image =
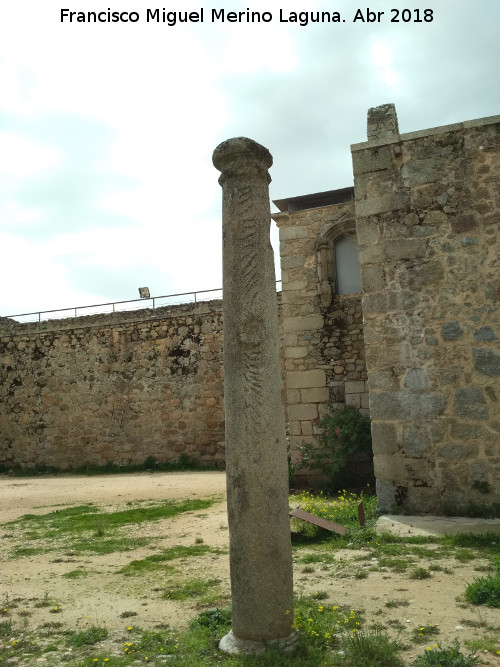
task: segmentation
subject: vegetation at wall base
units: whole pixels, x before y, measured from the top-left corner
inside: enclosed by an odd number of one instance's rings
[[[327,407],[327,414],[318,424],[317,444],[307,443],[300,448],[301,457],[296,467],[318,470],[324,475],[327,481],[329,491],[336,491],[342,483],[342,477],[345,473],[348,464],[354,457],[365,456],[368,461],[372,462],[373,458],[370,420],[357,409],[347,404],[343,409],[339,409],[330,404]]]
[[[182,452],[175,461],[158,461],[155,457],[149,456],[141,463],[136,464],[131,462],[120,464],[110,461],[103,465],[85,464],[71,468],[60,468],[44,464],[38,464],[30,468],[24,468],[20,466],[9,466],[0,462],[0,474],[7,474],[17,477],[27,477],[43,475],[76,474],[89,476],[107,474],[118,474],[142,472],[167,472],[223,469],[215,462],[211,465],[206,463],[202,463]]]

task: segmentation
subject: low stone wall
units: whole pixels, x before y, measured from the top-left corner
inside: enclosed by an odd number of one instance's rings
[[[43,464],[64,468],[87,464],[102,465],[112,461],[118,464],[141,463],[150,455],[161,461],[173,461],[183,452],[205,464],[222,466],[224,462],[224,433],[221,301],[212,301],[173,307],[49,321],[38,324],[17,324],[3,320],[0,342],[0,464],[27,467]]]
[[[379,503],[383,511],[396,507],[412,512],[459,512],[469,505],[485,506],[500,502],[500,352],[499,347],[500,327],[500,116],[399,136],[394,109],[389,106],[374,109],[369,117],[369,141],[352,147],[355,182],[357,232],[362,269],[364,328],[369,384],[375,470]]]

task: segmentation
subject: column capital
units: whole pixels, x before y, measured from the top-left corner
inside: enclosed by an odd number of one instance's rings
[[[222,186],[224,180],[236,177],[244,177],[251,174],[266,177],[269,184],[271,178],[267,170],[273,165],[273,159],[271,154],[268,149],[251,139],[244,137],[236,137],[227,140],[218,145],[214,151],[212,160],[214,165],[221,173],[219,182]]]

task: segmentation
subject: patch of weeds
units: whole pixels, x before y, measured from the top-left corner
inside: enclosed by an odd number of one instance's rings
[[[439,643],[427,647],[423,655],[418,657],[414,663],[414,667],[473,667],[481,663],[479,657],[472,653],[468,655],[461,653],[458,640],[455,640],[450,647],[445,648]]]
[[[368,571],[366,570],[359,570],[354,575],[356,579],[366,579],[368,576]]]
[[[414,642],[423,642],[428,641],[430,637],[437,635],[440,632],[438,627],[431,624],[429,625],[420,626],[412,631],[412,638]]]
[[[500,544],[500,538],[499,534],[492,531],[487,531],[487,532],[475,534],[476,533],[457,533],[456,535],[448,536],[441,538],[445,544],[451,544],[451,546],[457,546],[475,548],[492,548],[497,551]]]
[[[464,618],[465,619],[460,619],[460,625],[463,625],[475,628],[483,628],[487,626],[487,625],[486,621],[482,620],[478,621]]]
[[[474,652],[489,652],[495,655],[500,654],[500,641],[498,636],[483,637],[479,639],[469,640],[464,641],[465,646],[470,650]]]
[[[151,539],[144,537],[135,538],[125,537],[113,537],[100,540],[93,540],[83,539],[72,541],[71,546],[73,551],[73,555],[88,553],[100,555],[104,555],[116,552],[121,552],[132,551],[146,546],[151,543]]]
[[[302,569],[302,573],[309,574],[314,573],[315,569],[315,568],[311,566],[307,566]]]
[[[379,567],[388,567],[392,570],[396,572],[404,572],[408,567],[408,563],[406,560],[399,558],[384,557],[379,559]]]
[[[80,632],[71,634],[67,639],[69,646],[77,646],[92,645],[97,643],[108,637],[108,630],[102,627],[92,626],[89,628]]]
[[[390,599],[392,600],[387,600],[385,604],[385,607],[392,608],[404,607],[409,606],[409,602],[406,600],[398,600]]]
[[[431,549],[426,547],[418,546],[409,547],[409,552],[414,555],[420,558],[435,559],[440,559],[445,557],[449,555],[448,550],[435,549]]]
[[[15,547],[9,555],[10,558],[19,558],[36,555],[43,553],[45,553],[46,549],[39,547]]]
[[[500,576],[490,576],[486,577],[478,578],[466,587],[465,592],[465,599],[470,603],[476,605],[484,605],[497,608],[500,607]]]
[[[172,600],[183,600],[188,598],[199,597],[206,593],[211,588],[219,584],[221,580],[215,579],[206,580],[200,579],[192,579],[171,587],[164,590],[163,597]]]
[[[454,552],[454,558],[462,562],[469,562],[477,557],[471,550],[467,549],[458,549],[458,550]]]
[[[62,576],[69,579],[76,579],[83,578],[87,576],[88,576],[88,572],[84,570],[80,569],[76,569],[78,570],[73,570],[63,574]]]
[[[176,559],[202,555],[210,552],[221,553],[217,550],[213,550],[211,547],[201,544],[190,546],[175,546],[165,550],[160,553],[148,556],[143,559],[137,559],[132,561],[117,572],[121,574],[131,575],[147,571],[157,570],[161,568],[164,569],[163,563]]]
[[[32,615],[32,612],[28,611],[30,610],[23,609],[22,610],[18,612],[18,616],[23,617],[28,617]]]
[[[341,642],[341,650],[343,654],[339,656],[333,663],[343,667],[378,667],[382,666],[387,667],[403,667],[404,663],[399,656],[399,654],[403,647],[398,641],[391,640],[386,636],[382,634],[378,629],[373,632],[353,632],[351,636],[345,637]]]
[[[478,565],[474,567],[474,571],[481,572],[491,572],[495,571],[495,569],[491,564],[487,564],[485,565]]]
[[[310,596],[315,600],[319,600],[317,601],[328,599],[329,596],[327,592],[325,591],[320,590]]]
[[[306,564],[313,563],[332,563],[336,560],[334,554],[328,553],[317,552],[315,553],[310,553],[300,557],[297,562]]]
[[[428,567],[415,567],[417,568],[413,568],[409,575],[410,580],[411,579],[423,579],[430,578],[432,575]]]
[[[53,603],[49,596],[47,592],[46,592],[41,600],[39,600],[34,604],[35,608],[40,608],[49,607],[53,605]]]
[[[447,574],[453,574],[453,570],[440,565],[441,564],[434,564],[433,562],[432,567],[432,571],[435,572],[443,572]]]
[[[13,622],[10,620],[5,620],[1,622],[0,623],[0,638],[4,638],[11,637],[13,632]]]
[[[309,598],[300,598],[296,604],[293,627],[312,645],[325,648],[330,647],[337,643],[339,634],[349,631],[357,631],[361,630],[362,616],[354,610],[344,610],[337,605],[326,605]]]
[[[167,656],[177,652],[178,646],[178,640],[175,635],[168,631],[162,631],[158,632],[152,631],[144,631],[140,637],[132,641],[125,642],[123,645],[123,651],[125,656],[129,656],[134,658],[134,663],[138,658],[156,665],[153,661],[155,657]]]

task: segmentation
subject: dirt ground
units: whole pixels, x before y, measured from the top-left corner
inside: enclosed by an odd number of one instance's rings
[[[216,502],[206,510],[185,513],[170,519],[130,526],[128,535],[155,537],[154,549],[201,543],[226,552],[185,559],[181,562],[182,577],[219,578],[221,603],[226,605],[229,592],[228,534],[225,495],[225,476],[223,472],[188,472],[98,476],[94,477],[66,476],[30,478],[0,477],[0,601],[22,599],[29,607],[29,601],[47,596],[58,602],[63,610],[56,618],[70,629],[81,629],[90,625],[106,626],[110,631],[123,630],[127,612],[134,612],[133,623],[147,629],[163,622],[181,630],[203,606],[196,600],[178,602],[161,598],[159,591],[166,585],[161,576],[125,577],[116,572],[132,560],[154,553],[152,545],[130,552],[115,552],[109,555],[78,555],[54,552],[15,559],[7,558],[17,539],[5,524],[27,513],[42,514],[64,507],[92,502],[111,511],[125,508],[127,502],[216,497]],[[363,611],[368,626],[377,623],[394,633],[399,625],[401,639],[407,639],[416,626],[434,624],[441,632],[429,642],[448,645],[456,636],[463,646],[463,640],[493,636],[486,626],[494,628],[500,645],[500,610],[466,605],[456,600],[464,591],[466,585],[481,574],[474,568],[487,565],[488,561],[439,560],[439,565],[451,572],[435,571],[429,579],[411,580],[406,572],[394,572],[385,567],[376,572],[369,569],[378,563],[355,560],[367,550],[343,550],[336,552],[336,562],[329,564],[295,564],[295,589],[297,594],[312,594],[322,591],[329,595],[322,604],[336,604]],[[30,626],[35,627],[54,619],[49,608],[41,608],[27,618]],[[405,652],[408,664],[425,649],[426,643]],[[488,665],[500,665],[500,657],[489,653],[482,656]],[[84,570],[87,576],[74,579],[64,578],[64,574],[78,569]],[[432,568],[433,561],[422,559],[416,565]],[[386,607],[386,601],[400,601],[406,606]],[[364,570],[366,578],[358,576]]]

